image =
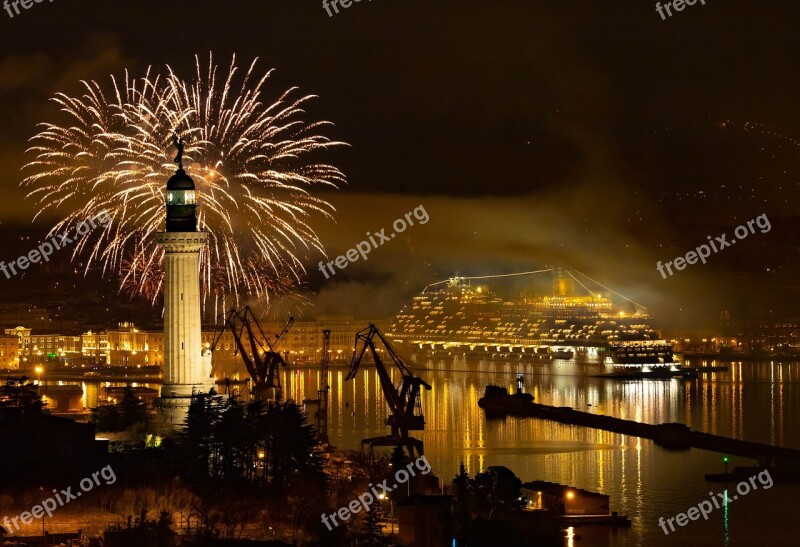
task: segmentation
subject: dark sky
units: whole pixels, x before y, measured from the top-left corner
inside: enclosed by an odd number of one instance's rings
[[[700,312],[697,295],[702,295],[706,318],[737,302],[738,281],[769,266],[788,273],[799,262],[792,229],[800,183],[797,145],[800,110],[799,6],[785,1],[740,2],[707,0],[662,21],[649,1],[362,1],[330,18],[317,0],[151,1],[54,0],[35,5],[12,19],[0,10],[0,98],[4,112],[0,129],[0,219],[29,222],[35,209],[18,187],[26,140],[35,133],[35,122],[51,119],[56,112],[46,99],[56,91],[76,93],[79,79],[102,80],[129,67],[135,75],[149,64],[191,69],[194,54],[212,51],[222,61],[235,52],[244,63],[258,55],[265,67],[276,67],[275,91],[296,84],[303,92],[319,95],[309,114],[336,123],[331,135],[353,145],[330,158],[348,175],[349,184],[330,198],[339,210],[336,224],[319,223],[320,237],[333,257],[417,205],[425,203],[432,221],[376,253],[370,263],[354,265],[332,282],[314,273],[317,257],[309,256],[310,286],[321,292],[320,307],[336,308],[367,293],[372,305],[346,304],[359,314],[390,314],[411,293],[452,272],[483,274],[566,262],[601,278],[679,323],[676,317]],[[655,273],[655,260],[670,260],[717,234],[766,212],[776,228],[667,281]]]

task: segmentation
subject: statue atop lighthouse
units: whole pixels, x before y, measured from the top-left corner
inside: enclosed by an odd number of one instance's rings
[[[208,392],[214,383],[204,360],[201,333],[201,309],[199,273],[200,255],[206,244],[208,234],[197,230],[196,193],[194,182],[183,169],[184,141],[176,135],[173,140],[178,152],[175,162],[179,165],[177,171],[167,182],[166,195],[166,230],[157,234],[157,242],[164,250],[164,351],[163,382],[160,396],[156,401],[156,406],[166,423],[174,426],[182,424],[193,394]]]

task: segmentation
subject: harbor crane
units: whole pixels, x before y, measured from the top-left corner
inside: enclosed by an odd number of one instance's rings
[[[322,382],[321,387],[318,392],[320,403],[318,408],[317,423],[318,430],[321,443],[325,445],[329,444],[328,433],[328,402],[329,393],[328,376],[330,365],[330,337],[331,331],[327,329],[323,331],[323,344],[322,367],[321,374]]]
[[[326,329],[323,332],[323,340],[320,379],[320,385],[317,399],[305,399],[304,404],[317,404],[316,419],[316,426],[318,437],[320,444],[329,448],[328,427],[329,386],[328,382],[328,378],[330,366],[330,330]]]
[[[220,332],[216,335],[211,346],[211,351],[215,350],[226,329],[231,332],[236,346],[234,355],[240,354],[246,367],[253,385],[251,392],[254,400],[261,400],[280,399],[282,388],[277,372],[279,366],[286,367],[286,363],[277,350],[280,343],[288,332],[294,322],[294,318],[290,317],[280,331],[274,335],[274,339],[272,343],[264,333],[258,321],[248,305],[240,310],[232,309],[229,313],[221,314],[219,318],[224,319]]]
[[[386,423],[391,429],[391,435],[387,436],[362,439],[362,447],[368,443],[373,454],[375,446],[405,446],[410,456],[414,458],[423,455],[423,442],[410,436],[409,431],[424,430],[425,421],[421,408],[421,387],[431,391],[431,386],[412,372],[373,323],[356,334],[354,351],[345,381],[354,379],[367,349],[369,349],[376,366],[382,391],[390,410]],[[376,338],[382,343],[387,354],[401,375],[398,385],[394,385],[389,371],[385,365],[375,345]]]

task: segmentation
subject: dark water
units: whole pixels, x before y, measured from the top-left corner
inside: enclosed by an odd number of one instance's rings
[[[500,421],[487,421],[477,404],[486,383],[514,387],[517,372],[526,373],[526,388],[541,403],[575,408],[649,423],[682,422],[700,431],[800,449],[800,364],[732,363],[729,371],[688,382],[679,380],[623,382],[594,378],[598,365],[564,360],[546,364],[471,362],[451,358],[416,362],[415,370],[431,384],[433,390],[424,393],[423,404],[427,430],[416,435],[424,441],[426,454],[437,475],[449,482],[463,460],[471,475],[494,465],[506,465],[524,481],[540,479],[609,494],[611,510],[630,516],[634,526],[619,531],[576,529],[583,538],[566,544],[586,545],[798,545],[794,520],[800,496],[800,485],[775,485],[769,489],[759,488],[714,511],[704,520],[690,521],[666,537],[658,524],[659,517],[670,518],[724,490],[724,484],[704,482],[704,473],[723,471],[722,454],[698,450],[668,452],[648,440],[532,419],[510,418]],[[336,447],[358,449],[361,438],[389,433],[385,425],[387,409],[380,392],[374,367],[361,370],[355,381],[343,382],[346,368],[334,368],[331,373],[330,440]],[[288,398],[316,397],[320,369],[303,368],[285,372],[284,382]],[[751,460],[731,458],[730,466],[752,464]],[[737,494],[730,485],[727,496]]]

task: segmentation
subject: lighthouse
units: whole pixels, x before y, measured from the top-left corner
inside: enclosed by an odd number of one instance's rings
[[[164,250],[164,275],[163,284],[164,306],[164,352],[163,381],[160,396],[156,401],[156,406],[165,423],[172,426],[183,423],[193,394],[208,392],[214,382],[208,362],[202,355],[200,286],[199,277],[200,254],[206,245],[207,233],[197,230],[196,193],[194,182],[184,170],[182,164],[183,142],[175,136],[175,144],[178,149],[178,155],[175,160],[178,165],[177,172],[168,180],[166,192],[166,230],[157,234],[156,241]]]

